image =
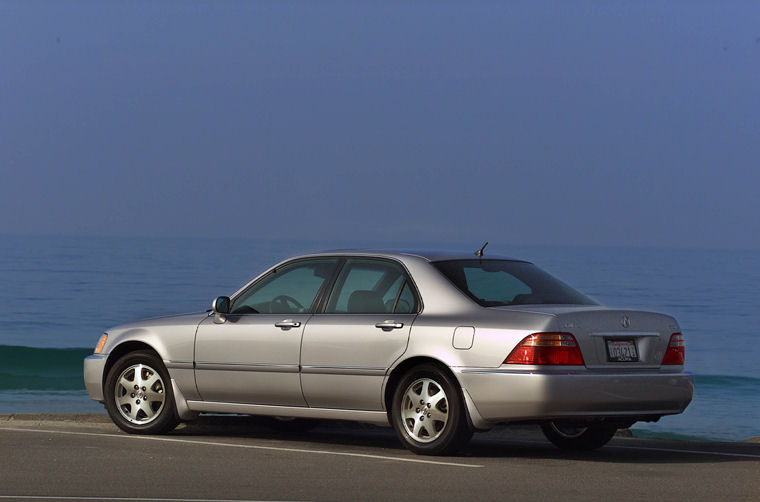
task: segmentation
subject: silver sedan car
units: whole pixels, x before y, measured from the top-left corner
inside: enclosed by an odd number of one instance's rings
[[[538,422],[549,441],[565,449],[595,449],[607,443],[618,428],[682,412],[693,398],[693,375],[684,372],[684,340],[675,318],[658,313],[605,308],[527,261],[491,256],[427,252],[343,251],[303,255],[283,261],[249,282],[230,297],[218,297],[207,312],[155,319],[115,327],[102,335],[93,354],[84,360],[84,379],[91,398],[103,403],[115,424],[129,433],[162,434],[202,413],[231,413],[269,416],[290,427],[307,426],[315,419],[342,419],[392,426],[403,445],[418,454],[449,454],[458,451],[475,432],[508,422]]]

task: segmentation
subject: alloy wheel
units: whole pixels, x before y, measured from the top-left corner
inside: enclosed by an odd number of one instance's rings
[[[131,423],[141,425],[150,423],[159,416],[164,407],[166,398],[165,385],[158,371],[145,364],[133,364],[122,371],[116,381],[114,396],[116,407],[123,418]]]
[[[412,439],[421,443],[429,443],[435,440],[442,434],[449,419],[448,399],[441,385],[430,378],[421,378],[412,382],[405,390],[401,405],[401,416],[405,430]]]

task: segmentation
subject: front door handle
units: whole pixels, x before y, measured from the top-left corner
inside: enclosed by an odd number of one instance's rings
[[[384,320],[386,321],[375,323],[375,327],[382,329],[384,331],[390,331],[394,329],[398,329],[402,328],[404,324],[399,322],[396,322],[392,320]]]
[[[285,330],[292,328],[300,327],[301,323],[298,321],[291,320],[289,319],[285,319],[285,320],[275,323],[275,326]]]

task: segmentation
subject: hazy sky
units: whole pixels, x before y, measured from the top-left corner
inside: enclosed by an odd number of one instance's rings
[[[90,234],[168,236],[242,236],[246,238],[498,242],[518,244],[760,247],[760,2],[698,1],[353,2],[99,2],[0,0],[0,232],[40,234]]]

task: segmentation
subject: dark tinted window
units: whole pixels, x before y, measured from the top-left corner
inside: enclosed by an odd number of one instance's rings
[[[481,305],[486,306],[537,304],[567,304],[596,305],[594,301],[532,264],[524,262],[505,260],[475,260],[434,261],[433,265],[458,287],[461,291]]]
[[[390,261],[366,259],[348,259],[340,273],[325,309],[325,313],[373,314],[397,312],[398,313],[411,313],[415,311],[416,305],[413,293],[407,283],[406,276],[401,266]]]
[[[405,281],[402,289],[398,297],[394,311],[396,313],[414,313],[417,309],[416,298],[408,281]]]
[[[286,314],[291,313],[303,313],[308,311],[321,287],[332,272],[337,262],[337,259],[315,259],[294,262],[272,270],[263,278],[257,282],[235,299],[231,312],[235,314],[268,313]]]

